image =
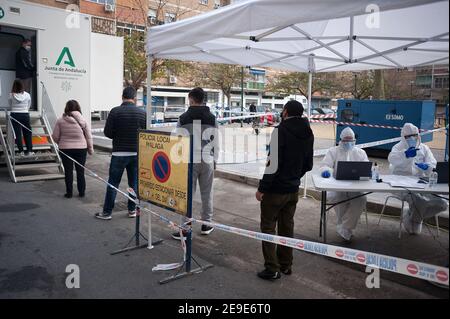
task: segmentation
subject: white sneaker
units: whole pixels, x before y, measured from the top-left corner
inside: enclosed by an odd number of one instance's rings
[[[18,152],[17,156],[21,157],[25,156],[25,154],[23,151],[19,153]]]
[[[128,217],[131,218],[135,218],[137,214],[136,210],[132,211],[128,211]]]
[[[348,242],[351,241],[352,237],[352,232],[346,229],[340,228],[342,227],[337,227],[337,232],[344,240]]]

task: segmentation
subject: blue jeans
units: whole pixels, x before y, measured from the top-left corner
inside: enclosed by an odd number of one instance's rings
[[[129,187],[133,188],[134,191],[137,192],[137,156],[112,156],[109,171],[109,177],[108,182],[115,187],[118,188],[122,178],[123,172],[126,168],[127,174]],[[103,213],[107,215],[111,215],[114,207],[117,191],[109,186],[108,185],[105,199]],[[128,210],[131,211],[135,210],[136,204],[128,199]]]

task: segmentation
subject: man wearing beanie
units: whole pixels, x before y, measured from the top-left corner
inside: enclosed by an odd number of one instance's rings
[[[282,121],[273,131],[271,138],[268,160],[264,176],[260,181],[256,197],[260,201],[261,213],[261,231],[268,234],[293,237],[294,231],[294,216],[298,199],[298,193],[301,179],[305,173],[311,170],[313,165],[313,150],[314,136],[307,119],[302,117],[303,109],[302,104],[296,101],[289,101],[284,107],[282,113]],[[265,264],[265,269],[257,274],[261,279],[274,280],[281,277],[280,272],[289,276],[292,272],[292,263],[293,257],[292,248],[262,241],[262,247]]]

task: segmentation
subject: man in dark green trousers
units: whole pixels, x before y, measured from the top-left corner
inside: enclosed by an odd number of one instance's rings
[[[298,193],[301,179],[305,173],[311,170],[313,165],[313,150],[314,136],[307,119],[302,117],[303,109],[302,104],[296,101],[289,101],[284,107],[282,113],[282,121],[273,131],[271,138],[268,160],[264,176],[260,181],[256,197],[261,203],[261,232],[274,235],[278,226],[278,236],[293,237],[294,233],[294,216],[298,199]],[[262,248],[266,268],[257,274],[261,279],[274,280],[281,277],[280,272],[287,275],[292,274],[292,265],[293,255],[292,248],[263,241]]]

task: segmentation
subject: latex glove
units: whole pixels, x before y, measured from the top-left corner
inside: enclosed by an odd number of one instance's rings
[[[428,170],[429,166],[427,163],[415,163],[416,166],[425,171]]]
[[[328,171],[323,171],[321,175],[321,177],[326,178],[327,178],[331,177],[331,173]]]
[[[415,147],[411,147],[409,148],[404,152],[406,157],[407,158],[411,158],[416,156],[417,155],[417,151]]]

